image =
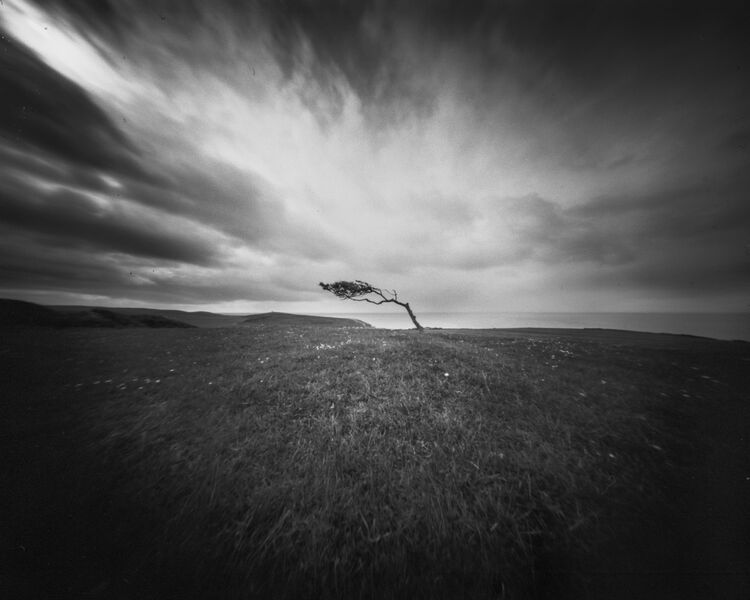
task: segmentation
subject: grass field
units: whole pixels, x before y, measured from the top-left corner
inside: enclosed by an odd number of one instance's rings
[[[748,597],[750,552],[748,441],[750,343],[600,331],[477,330],[403,331],[298,324],[265,319],[242,326],[210,329],[25,329],[3,332],[0,360],[2,395],[2,585],[8,598],[689,598]]]

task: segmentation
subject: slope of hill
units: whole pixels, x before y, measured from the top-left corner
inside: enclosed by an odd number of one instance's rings
[[[100,308],[95,308],[88,310],[61,314],[62,320],[61,326],[68,327],[110,327],[114,328],[135,327],[164,328],[192,328],[196,326],[187,323],[167,318],[161,315],[153,314],[127,314]]]
[[[294,326],[308,325],[321,326],[344,327],[352,327],[361,328],[372,327],[368,323],[355,319],[294,314],[274,312],[249,315],[241,321],[241,325],[253,325]]]
[[[172,320],[182,322],[197,327],[205,328],[230,327],[238,324],[244,319],[246,315],[226,315],[202,311],[190,312],[186,311],[150,308],[108,307],[105,310],[124,315],[150,315],[162,317]],[[76,305],[60,305],[51,307],[60,312],[65,313],[88,311],[99,307]]]
[[[145,314],[133,313],[126,313],[109,309],[85,307],[68,307],[62,311],[28,302],[8,299],[0,299],[0,327],[6,328],[27,327],[95,327],[118,328],[143,327],[154,328],[187,328],[196,326],[189,323],[169,318],[163,315],[149,312]]]
[[[238,325],[287,326],[310,326],[371,328],[368,323],[355,319],[273,312],[249,315],[227,315],[201,311],[190,312],[186,311],[149,308],[111,307],[100,307],[76,305],[43,306],[30,302],[0,299],[0,327],[106,327],[110,328],[127,327],[163,327],[170,328],[189,327],[210,328],[233,327]]]
[[[33,326],[52,326],[59,325],[63,320],[61,315],[52,309],[34,303],[9,299],[0,299],[0,327]]]

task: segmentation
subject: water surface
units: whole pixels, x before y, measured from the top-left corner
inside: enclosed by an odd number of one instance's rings
[[[514,328],[525,327],[548,328],[600,328],[661,333],[687,334],[722,339],[737,339],[750,341],[750,313],[544,313],[522,312],[466,313],[417,313],[417,318],[424,327],[459,328]],[[334,313],[330,316],[361,319],[378,328],[403,329],[414,327],[405,311],[396,312],[384,310],[380,312],[364,313]]]

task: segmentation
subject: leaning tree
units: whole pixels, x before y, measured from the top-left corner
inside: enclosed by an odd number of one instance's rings
[[[359,280],[353,281],[340,281],[332,283],[318,283],[324,290],[332,293],[340,299],[371,303],[378,305],[389,303],[397,304],[405,309],[415,326],[417,330],[422,331],[423,329],[412,311],[408,302],[403,302],[398,299],[398,293],[394,290],[385,290],[375,287],[368,283]]]

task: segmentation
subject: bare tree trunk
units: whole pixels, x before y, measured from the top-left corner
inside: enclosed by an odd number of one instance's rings
[[[423,328],[417,320],[409,305],[409,303],[398,303],[400,304],[407,310],[408,314],[415,326],[417,330],[421,331],[424,329]]]

